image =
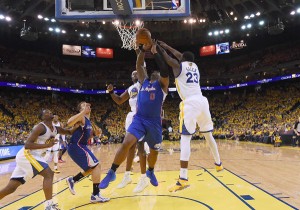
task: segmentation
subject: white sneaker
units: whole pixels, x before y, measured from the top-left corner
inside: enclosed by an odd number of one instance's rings
[[[60,207],[59,209],[58,204],[52,204],[47,206],[46,206],[45,210],[60,210]]]
[[[117,188],[119,189],[123,188],[132,182],[132,180],[129,174],[125,174],[122,181],[118,184]]]
[[[136,156],[133,161],[136,163],[138,163],[140,161],[139,156]]]
[[[95,203],[100,202],[100,203],[107,202],[111,199],[110,198],[106,198],[102,197],[100,193],[97,195],[91,195],[90,203],[91,201],[91,203]]]
[[[149,184],[149,179],[145,176],[146,177],[141,177],[141,178],[135,189],[133,191],[134,193],[138,193],[143,191]]]

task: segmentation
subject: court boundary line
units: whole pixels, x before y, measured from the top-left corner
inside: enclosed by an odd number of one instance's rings
[[[231,171],[227,169],[226,170],[239,178],[240,178],[253,186],[254,186],[259,189],[271,196],[281,202],[296,210],[297,210],[299,209],[290,204],[278,198],[272,194],[265,190],[260,187],[257,186],[253,184],[249,181],[243,178]],[[281,192],[280,194],[282,194]]]
[[[16,202],[26,198],[27,197],[32,195],[38,192],[43,190],[43,188],[39,189],[23,197],[9,203],[4,206],[1,207],[0,209],[1,209],[10,205]],[[66,179],[66,178],[69,176],[65,177],[60,180],[58,180],[51,185],[53,185]]]
[[[213,208],[209,206],[209,205],[202,202],[201,201],[190,198],[180,196],[164,195],[161,194],[157,195],[139,195],[127,196],[123,196],[112,198],[111,199],[111,200],[116,199],[125,198],[142,197],[148,197],[153,196],[162,197],[166,197],[179,198],[189,200],[194,202],[199,203],[203,205],[209,209],[209,210],[213,210]],[[84,206],[86,206],[94,204],[95,203],[88,203],[78,206],[74,207],[73,209],[80,208]]]

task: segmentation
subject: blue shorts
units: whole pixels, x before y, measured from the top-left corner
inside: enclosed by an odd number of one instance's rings
[[[85,171],[87,171],[92,168],[98,165],[99,163],[98,159],[96,158],[92,152],[88,149],[87,145],[77,144],[69,144],[68,149],[68,153],[74,162]]]
[[[127,132],[135,136],[139,142],[143,141],[147,142],[150,148],[154,150],[159,150],[161,146],[162,138],[162,123],[160,118],[154,119],[145,118],[135,115],[131,124],[127,130]]]

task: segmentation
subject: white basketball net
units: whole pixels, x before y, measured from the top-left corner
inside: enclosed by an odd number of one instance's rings
[[[120,36],[123,43],[122,48],[129,50],[136,49],[139,47],[137,46],[136,45],[136,33],[139,29],[143,28],[144,24],[142,21],[138,22],[126,23],[128,22],[122,23],[118,21],[114,21],[113,24],[117,30]]]

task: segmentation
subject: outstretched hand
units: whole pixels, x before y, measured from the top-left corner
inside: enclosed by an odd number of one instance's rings
[[[159,45],[165,49],[169,46],[165,43],[166,42],[161,41],[158,40]]]
[[[157,52],[157,41],[156,40],[152,40],[152,44],[151,51],[152,54],[156,54]]]
[[[109,84],[107,87],[107,89],[109,92],[113,91],[114,88],[112,84]]]

